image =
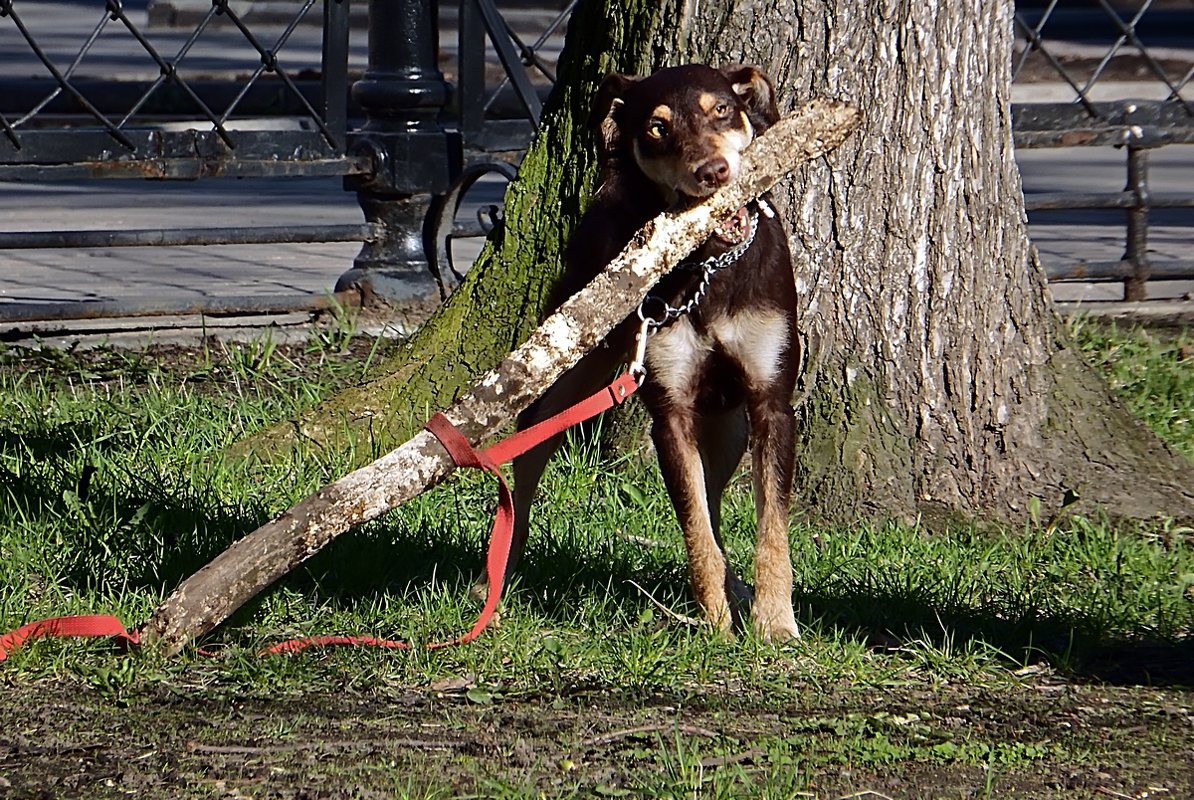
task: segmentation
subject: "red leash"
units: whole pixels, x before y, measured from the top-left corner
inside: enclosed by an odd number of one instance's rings
[[[129,645],[138,645],[138,632],[126,630],[123,625],[116,617],[109,615],[91,615],[87,616],[71,616],[52,618],[30,623],[0,636],[0,661],[6,660],[8,653],[18,648],[28,641],[41,638],[79,637],[86,638],[111,638],[115,641]]]
[[[427,650],[470,642],[482,632],[492,619],[500,601],[512,539],[514,508],[512,496],[498,465],[505,463],[569,428],[624,402],[639,388],[639,380],[630,372],[626,372],[598,392],[554,416],[482,450],[475,449],[444,415],[437,413],[424,427],[437,437],[458,467],[482,469],[496,476],[500,482],[497,514],[491,531],[486,560],[488,592],[481,614],[470,631],[454,639],[425,645]],[[139,631],[127,631],[119,620],[109,614],[52,618],[30,623],[0,636],[0,661],[4,661],[9,653],[30,640],[49,637],[111,638],[117,642],[136,646],[139,642]],[[410,648],[408,643],[371,637],[321,636],[297,639],[276,644],[262,652],[268,654],[291,653],[318,646],[355,645],[399,649]]]

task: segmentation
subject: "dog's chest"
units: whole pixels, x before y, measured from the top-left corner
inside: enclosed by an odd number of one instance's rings
[[[695,397],[700,386],[711,380],[733,380],[760,387],[770,383],[778,373],[789,339],[789,324],[786,316],[775,308],[752,308],[718,315],[696,327],[689,317],[682,318],[656,333],[647,345],[646,364],[649,378],[676,403]]]

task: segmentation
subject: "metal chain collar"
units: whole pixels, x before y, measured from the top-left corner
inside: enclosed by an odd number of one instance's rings
[[[637,311],[638,317],[648,329],[653,330],[694,311],[707,292],[713,275],[735,264],[752,244],[758,227],[758,212],[752,211],[750,215],[750,229],[746,239],[718,256],[713,256],[696,263],[682,263],[679,267],[695,271],[700,271],[701,275],[697,288],[687,302],[676,308],[660,298],[648,295],[640,304]],[[661,316],[654,316],[646,313],[645,308],[652,301],[661,306]]]
[[[641,383],[646,377],[645,360],[646,346],[649,335],[659,328],[674,320],[691,313],[701,302],[708,290],[713,275],[735,264],[752,244],[758,228],[758,211],[752,211],[750,217],[749,232],[743,241],[721,254],[696,263],[684,262],[677,267],[702,272],[699,283],[689,300],[678,308],[659,298],[648,295],[639,305],[637,314],[641,324],[637,333],[635,351],[628,368],[631,375]],[[661,315],[656,318],[645,312],[646,305],[653,301],[661,306]],[[760,197],[759,203],[765,214],[771,218],[775,212]]]

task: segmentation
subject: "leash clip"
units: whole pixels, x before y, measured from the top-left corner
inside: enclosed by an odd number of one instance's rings
[[[639,312],[641,323],[636,338],[635,350],[627,371],[641,384],[646,375],[645,360],[645,355],[648,337],[650,329],[655,322],[651,317],[644,315],[640,305]]]

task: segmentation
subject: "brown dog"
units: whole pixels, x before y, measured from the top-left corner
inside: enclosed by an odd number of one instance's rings
[[[693,593],[707,620],[720,629],[742,628],[750,593],[727,564],[719,534],[721,494],[747,447],[749,426],[758,528],[755,571],[756,593],[749,613],[754,630],[765,639],[784,640],[798,636],[791,599],[792,577],[788,540],[788,510],[793,471],[794,417],[789,403],[797,376],[798,344],[795,335],[796,297],[791,260],[784,231],[765,202],[744,208],[688,259],[698,269],[677,268],[654,288],[642,311],[661,322],[646,349],[646,381],[640,392],[653,420],[652,435],[662,473],[684,534]],[[661,70],[643,79],[611,74],[600,89],[593,114],[602,162],[601,185],[568,247],[566,272],[555,292],[553,308],[589,282],[624,246],[643,224],[673,205],[710,195],[736,176],[741,150],[779,118],[769,80],[757,68],[690,65]],[[518,419],[520,430],[563,409],[598,388],[631,351],[639,320],[632,317],[616,329],[601,347],[583,359]],[[530,505],[545,466],[560,441],[558,437],[515,461],[515,538],[509,569],[517,562],[527,538]],[[674,314],[698,294],[703,275],[708,287],[688,313]],[[702,272],[698,265],[720,255],[723,261]]]

